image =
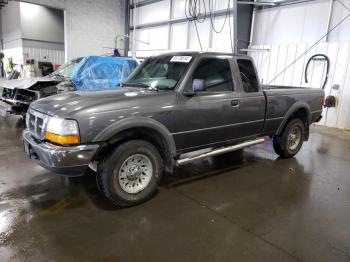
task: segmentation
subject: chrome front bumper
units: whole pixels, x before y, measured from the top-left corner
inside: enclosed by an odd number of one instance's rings
[[[87,169],[89,164],[96,153],[100,145],[95,144],[89,145],[67,146],[58,146],[47,142],[43,142],[39,141],[33,137],[30,131],[24,129],[23,134],[23,142],[25,151],[31,159],[36,159],[42,167],[52,172],[64,175],[73,176],[83,175]]]

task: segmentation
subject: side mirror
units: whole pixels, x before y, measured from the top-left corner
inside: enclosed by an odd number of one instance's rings
[[[194,92],[198,92],[205,91],[204,79],[193,79],[192,88]]]
[[[205,91],[204,79],[193,79],[192,86],[192,90],[188,90],[183,93],[185,96],[189,96],[190,97],[195,95],[197,93],[195,92]]]

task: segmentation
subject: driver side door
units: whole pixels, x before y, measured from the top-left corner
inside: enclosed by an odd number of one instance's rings
[[[192,88],[193,83],[197,84],[202,82],[202,87],[198,89],[193,96],[189,96],[183,95],[179,100],[178,110],[175,116],[175,121],[179,124],[173,134],[177,148],[181,151],[190,151],[202,148],[213,146],[239,138],[239,110],[238,94],[236,92],[235,83],[232,71],[233,66],[232,57],[228,56],[217,57],[205,56],[200,59],[195,67],[191,78],[185,88]]]

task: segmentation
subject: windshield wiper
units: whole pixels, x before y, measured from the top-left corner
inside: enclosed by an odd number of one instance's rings
[[[62,74],[55,72],[57,73],[54,72],[49,75],[52,77],[60,77],[61,79],[65,79],[65,78]]]
[[[150,90],[154,90],[158,91],[159,90],[155,87],[151,87],[153,86],[143,83],[123,83],[122,85],[126,87],[135,87],[148,88]]]

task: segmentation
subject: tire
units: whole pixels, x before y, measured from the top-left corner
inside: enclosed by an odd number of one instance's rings
[[[156,191],[163,171],[163,161],[159,152],[156,147],[147,141],[139,140],[131,140],[120,145],[108,156],[98,164],[97,177],[98,186],[106,197],[115,205],[121,207],[133,206],[141,203],[151,198]]]
[[[273,146],[275,153],[279,155],[283,158],[290,158],[298,153],[303,143],[304,139],[305,130],[304,123],[299,119],[292,119],[287,125],[284,129],[282,133],[279,135],[274,136],[273,141]]]

